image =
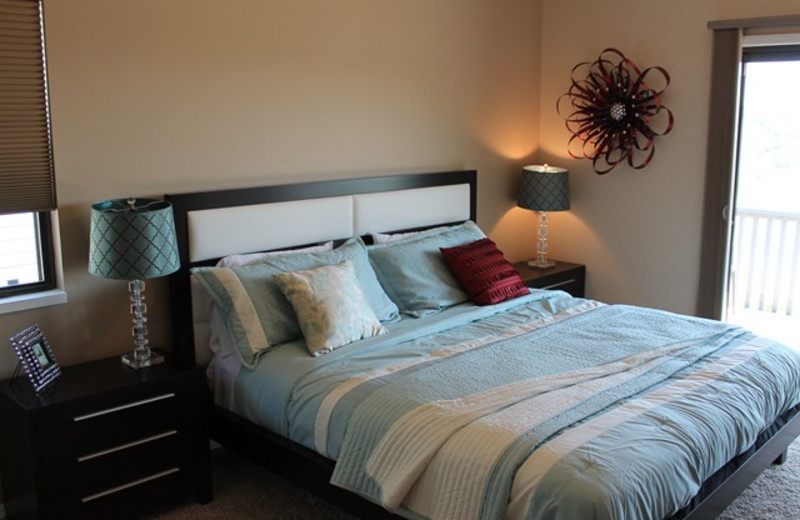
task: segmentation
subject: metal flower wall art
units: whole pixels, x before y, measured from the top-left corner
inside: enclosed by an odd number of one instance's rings
[[[602,51],[595,62],[581,62],[572,69],[572,82],[568,91],[557,100],[557,111],[565,120],[567,129],[572,133],[568,146],[569,155],[578,159],[591,159],[596,174],[605,174],[624,162],[638,170],[646,167],[652,160],[655,150],[655,138],[667,134],[672,130],[674,121],[672,112],[661,103],[661,95],[670,83],[670,76],[664,68],[655,66],[641,70],[618,49],[609,48]],[[569,114],[564,108],[569,103]]]

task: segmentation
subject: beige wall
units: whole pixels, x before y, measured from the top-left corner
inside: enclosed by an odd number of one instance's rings
[[[0,338],[36,321],[43,328],[62,366],[119,353],[131,348],[125,283],[93,278],[87,272],[89,205],[96,200],[132,195],[161,197],[162,193],[397,173],[468,169],[480,170],[479,221],[515,259],[526,255],[530,248],[515,241],[519,213],[509,214],[521,164],[531,161],[538,145],[541,0],[292,0],[44,0],[57,179],[68,304],[0,316]],[[168,297],[163,279],[147,283],[152,343],[168,343]],[[16,362],[10,348],[0,349],[0,375],[8,375]]]
[[[0,338],[32,322],[40,323],[63,365],[120,353],[130,348],[125,283],[92,278],[86,271],[89,205],[95,200],[132,195],[156,197],[168,192],[471,167],[480,170],[479,222],[514,261],[532,254],[536,215],[514,207],[514,193],[522,163],[545,161],[570,168],[573,186],[573,211],[552,214],[552,256],[588,264],[588,295],[605,301],[633,303],[692,313],[696,296],[711,43],[707,20],[797,13],[796,0],[605,0],[405,0],[296,0],[136,0],[45,0],[55,150],[68,305],[0,316]],[[557,97],[568,89],[570,69],[610,46],[617,47],[641,66],[662,65],[673,77],[663,102],[676,113],[676,130],[657,142],[654,164],[639,173],[622,166],[604,177],[594,175],[588,162],[564,158],[568,135],[554,107]],[[166,345],[169,335],[166,286],[160,279],[147,285],[153,343]],[[15,362],[11,349],[0,349],[0,376],[9,374]]]
[[[544,0],[542,35],[542,79],[540,133],[541,159],[570,169],[573,192],[571,212],[552,215],[551,238],[553,256],[588,264],[588,294],[603,301],[646,305],[684,313],[694,313],[699,272],[700,243],[711,54],[711,32],[705,27],[708,20],[730,19],[799,13],[797,0],[646,0]],[[589,161],[569,159],[565,148],[569,135],[555,109],[556,99],[569,88],[571,67],[582,61],[592,61],[606,47],[616,47],[641,67],[661,65],[670,73],[672,81],[662,100],[675,113],[675,127],[671,134],[656,141],[655,161],[641,172],[622,166],[604,176],[595,175]]]

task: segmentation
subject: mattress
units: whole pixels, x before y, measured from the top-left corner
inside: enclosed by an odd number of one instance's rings
[[[410,518],[665,518],[679,510],[696,494],[702,482],[735,455],[746,451],[775,418],[800,402],[800,356],[789,349],[723,323],[652,310],[573,298],[561,291],[532,291],[531,295],[491,306],[457,305],[431,317],[387,324],[391,333],[360,341],[318,357],[309,356],[302,341],[283,344],[263,354],[252,371],[221,362],[213,369],[215,390],[227,394],[216,398],[242,416],[337,461],[332,482]]]

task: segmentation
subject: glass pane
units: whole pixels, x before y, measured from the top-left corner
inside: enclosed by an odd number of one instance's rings
[[[0,288],[35,283],[43,281],[40,257],[40,253],[37,220],[35,213],[0,214]]]
[[[733,244],[728,292],[727,320],[755,331],[760,334],[800,348],[800,341],[796,332],[800,327],[800,198],[800,155],[796,149],[800,138],[800,105],[793,100],[792,87],[800,82],[800,61],[746,62],[741,109],[741,120]]]
[[[800,105],[793,99],[792,88],[800,83],[800,61],[747,62],[742,104],[742,113],[738,186],[736,203],[738,208],[763,209],[784,213],[793,213],[798,211],[797,195],[800,191],[800,155],[796,146],[800,139]]]

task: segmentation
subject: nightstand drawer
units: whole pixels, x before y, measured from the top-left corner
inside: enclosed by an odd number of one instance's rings
[[[513,265],[527,286],[533,288],[551,290],[561,290],[566,292],[575,297],[584,297],[585,287],[585,266],[580,264],[575,264],[557,261],[554,266],[546,269],[540,269],[529,266],[527,262],[519,262]]]
[[[128,517],[136,513],[148,510],[155,504],[166,502],[176,496],[182,496],[191,492],[196,480],[187,474],[192,469],[176,466],[144,476],[137,480],[132,480],[116,487],[108,487],[93,495],[81,496],[68,493],[52,494],[45,507],[47,518],[79,518],[83,520],[104,520]]]
[[[540,289],[551,290],[560,290],[565,291],[573,295],[575,295],[583,292],[583,283],[577,278],[573,277],[563,280],[556,281],[548,285],[542,286],[543,287],[532,286]]]
[[[54,492],[67,491],[72,495],[83,497],[96,494],[106,489],[117,487],[189,462],[196,451],[195,431],[202,426],[199,408],[193,415],[185,411],[177,413],[167,421],[150,422],[131,429],[118,430],[86,440],[77,447],[48,455],[48,471],[46,475],[46,486]]]
[[[121,392],[115,395],[108,395],[93,399],[86,399],[75,405],[62,407],[57,411],[39,417],[41,448],[56,449],[85,444],[87,438],[95,435],[99,432],[110,432],[133,427],[156,418],[167,416],[196,403],[203,398],[202,389],[199,385],[184,385],[164,387],[155,386],[143,392]]]

